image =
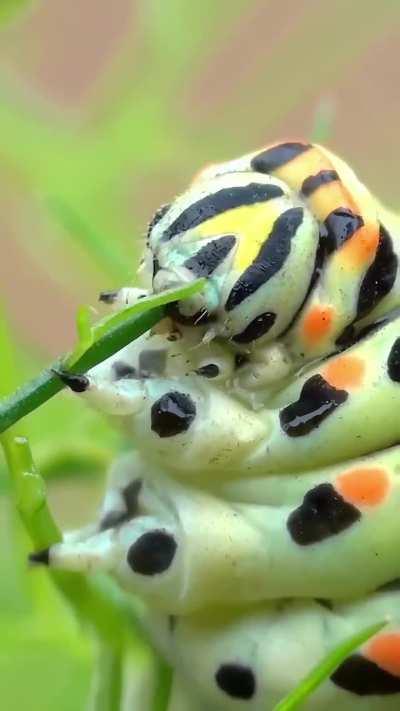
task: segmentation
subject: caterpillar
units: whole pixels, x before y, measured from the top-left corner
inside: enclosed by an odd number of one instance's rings
[[[145,296],[206,277],[202,291],[184,302],[172,304],[162,323],[84,375],[59,374],[73,392],[120,423],[132,438],[132,450],[113,464],[105,499],[97,520],[82,531],[66,533],[63,542],[31,555],[32,561],[70,570],[104,569],[116,578],[121,586],[147,602],[149,632],[176,671],[170,711],[182,704],[188,708],[270,710],[310,669],[341,641],[367,624],[387,616],[389,625],[347,658],[310,700],[309,709],[324,711],[338,708],[389,711],[400,704],[400,560],[396,546],[400,533],[400,367],[398,237],[379,204],[344,162],[325,148],[304,142],[286,142],[201,170],[184,194],[158,210],[150,224],[137,286],[100,294],[101,301],[117,311]]]

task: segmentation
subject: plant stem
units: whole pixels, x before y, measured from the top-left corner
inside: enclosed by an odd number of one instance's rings
[[[111,646],[100,641],[100,642],[93,681],[92,696],[90,700],[88,711],[121,711],[122,681],[122,649],[118,646]]]
[[[27,439],[23,437],[13,437],[8,432],[2,435],[1,440],[9,471],[12,479],[16,502],[16,507],[22,521],[35,547],[39,549],[46,547],[62,539],[61,533],[52,516],[47,506],[45,485],[41,476],[37,473]]]
[[[100,651],[96,673],[96,682],[91,711],[120,711],[122,678],[122,654],[127,641],[135,634],[139,639],[142,635],[133,606],[123,594],[110,585],[110,581],[101,575],[87,578],[80,574],[49,570],[50,574],[57,588],[72,606],[80,620],[91,628],[99,640]],[[63,538],[48,506],[44,481],[36,469],[27,438],[13,435],[9,429],[13,424],[45,402],[63,388],[63,382],[48,368],[37,378],[24,386],[0,404],[0,441],[3,447],[13,486],[17,512],[36,549],[46,549]],[[185,298],[199,291],[204,286],[204,280],[199,280],[187,286],[144,299],[133,306],[108,318],[91,328],[85,309],[79,312],[79,343],[68,357],[58,360],[54,367],[67,367],[71,372],[80,373],[85,372],[112,355],[152,327],[163,317],[165,304]],[[168,702],[171,674],[165,665],[160,668],[155,699],[155,711],[165,710]]]
[[[96,685],[97,691],[93,699],[91,711],[120,711],[122,650],[131,635],[142,636],[136,616],[126,597],[111,586],[109,580],[100,576],[87,578],[80,574],[49,570],[49,573],[57,589],[71,605],[80,621],[94,632],[99,641],[101,652],[96,670]],[[61,533],[53,518],[47,503],[44,481],[35,468],[28,441],[22,437],[13,437],[10,431],[0,436],[14,487],[17,511],[29,536],[37,548],[46,548],[62,539]]]
[[[144,299],[133,306],[112,316],[92,329],[94,334],[99,333],[99,337],[90,345],[86,351],[75,360],[74,353],[79,351],[78,347],[69,355],[56,361],[53,365],[46,369],[36,378],[25,384],[13,394],[3,400],[0,404],[0,434],[5,431],[19,420],[39,407],[65,387],[61,380],[52,370],[68,366],[69,370],[74,373],[84,373],[109,357],[152,328],[165,315],[164,305],[191,296],[203,288],[205,279],[200,279],[187,286]]]
[[[162,658],[157,657],[156,661],[157,667],[156,672],[157,682],[152,707],[152,711],[167,711],[169,701],[172,683],[172,670],[169,665],[166,664]]]
[[[100,576],[94,576],[89,579],[80,574],[61,571],[49,571],[56,586],[72,605],[81,621],[93,629],[104,639],[112,644],[135,632],[141,637],[140,627],[135,612],[125,596],[113,587],[107,579]],[[14,487],[17,510],[26,531],[36,549],[46,548],[62,539],[61,533],[48,507],[44,482],[34,466],[32,457],[27,439],[22,437],[12,437],[10,432],[0,436]]]
[[[39,407],[63,389],[65,385],[53,371],[63,367],[66,359],[59,359],[43,371],[34,379],[25,384],[9,397],[3,400],[0,406],[0,434],[22,418]],[[71,372],[78,373],[83,373],[104,360],[144,333],[156,324],[162,317],[163,313],[162,309],[156,309],[148,313],[143,314],[126,322],[118,329],[116,334],[107,334],[90,347],[70,368]]]
[[[368,627],[347,639],[330,652],[305,678],[301,683],[280,702],[274,707],[273,711],[293,711],[299,708],[316,688],[332,674],[345,658],[378,632],[387,624],[387,619]]]
[[[47,199],[47,206],[56,219],[66,231],[78,244],[83,243],[86,249],[97,262],[101,268],[117,280],[126,272],[126,262],[123,255],[119,253],[116,247],[115,241],[109,239],[109,235],[99,234],[79,212],[62,197],[51,197]]]

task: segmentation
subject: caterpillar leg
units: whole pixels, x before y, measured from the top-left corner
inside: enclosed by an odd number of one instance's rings
[[[230,711],[234,709],[250,709],[254,711],[270,711],[287,694],[334,648],[349,637],[371,625],[386,619],[389,624],[373,638],[348,657],[331,676],[307,699],[305,707],[310,711],[357,711],[396,711],[400,705],[400,619],[399,592],[378,594],[348,603],[333,605],[331,609],[314,601],[306,601],[264,604],[243,610],[208,609],[202,614],[170,619],[162,615],[152,614],[147,625],[162,650],[168,648],[174,667],[192,690],[194,698],[199,692],[203,701],[203,708]]]

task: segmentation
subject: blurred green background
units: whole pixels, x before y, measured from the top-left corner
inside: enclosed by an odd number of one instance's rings
[[[400,10],[399,0],[335,0],[329,3],[318,0],[227,0],[195,2],[177,0],[0,0],[0,286],[4,324],[0,336],[0,391],[8,392],[73,343],[75,308],[84,302],[97,306],[97,292],[132,282],[147,222],[159,204],[172,198],[203,163],[232,158],[278,138],[314,138],[326,143],[344,157],[376,193],[395,210],[398,205],[400,90],[399,74]],[[28,574],[25,562],[28,545],[7,499],[8,484],[4,463],[0,462],[0,699],[3,711],[73,711],[84,709],[89,690],[93,651],[90,643],[42,573]],[[115,452],[127,444],[99,417],[63,394],[21,423],[18,431],[29,436],[40,471],[49,479],[50,502],[62,527],[80,525],[92,515],[100,499],[105,468]]]

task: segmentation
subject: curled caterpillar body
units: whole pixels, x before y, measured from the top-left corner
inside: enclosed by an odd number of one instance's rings
[[[286,598],[344,598],[364,595],[400,576],[397,541],[400,534],[398,511],[400,503],[400,449],[396,447],[383,453],[299,476],[292,485],[293,474],[275,475],[251,482],[254,496],[244,504],[244,483],[224,484],[218,495],[185,486],[167,477],[165,472],[137,456],[122,459],[122,479],[113,482],[95,527],[78,540],[70,538],[33,557],[33,562],[44,563],[56,568],[90,572],[97,569],[110,572],[127,591],[139,594],[155,608],[178,615],[196,612],[209,605],[234,605]],[[342,579],[342,571],[351,568],[353,574]],[[134,472],[131,481],[126,476],[126,471]]]
[[[368,624],[388,617],[389,627],[347,658],[309,702],[314,711],[342,708],[394,711],[400,703],[400,620],[398,615],[400,463],[400,360],[398,264],[399,239],[373,197],[343,161],[321,146],[293,141],[274,145],[200,172],[184,194],[158,211],[149,228],[146,254],[140,271],[143,289],[124,288],[101,299],[117,311],[149,294],[205,277],[204,291],[187,301],[172,305],[159,326],[77,380],[65,372],[59,374],[76,395],[114,418],[131,438],[134,451],[115,463],[99,518],[84,531],[67,534],[62,543],[32,555],[32,563],[82,571],[107,570],[126,589],[147,601],[152,635],[178,672],[170,710],[194,688],[201,708],[269,710],[336,644]]]
[[[223,612],[213,608],[201,614],[171,619],[161,615],[149,619],[149,628],[154,638],[191,692],[187,697],[187,708],[191,710],[190,696],[199,695],[204,707],[229,711],[236,708],[258,711],[271,711],[328,653],[351,635],[386,617],[391,619],[390,625],[346,659],[306,702],[306,707],[313,711],[335,711],[339,708],[349,711],[394,711],[398,708],[400,688],[399,649],[400,643],[399,592],[393,592],[377,593],[361,601],[346,603],[337,603],[327,599],[308,601],[288,601],[254,605],[250,610],[232,609]]]

